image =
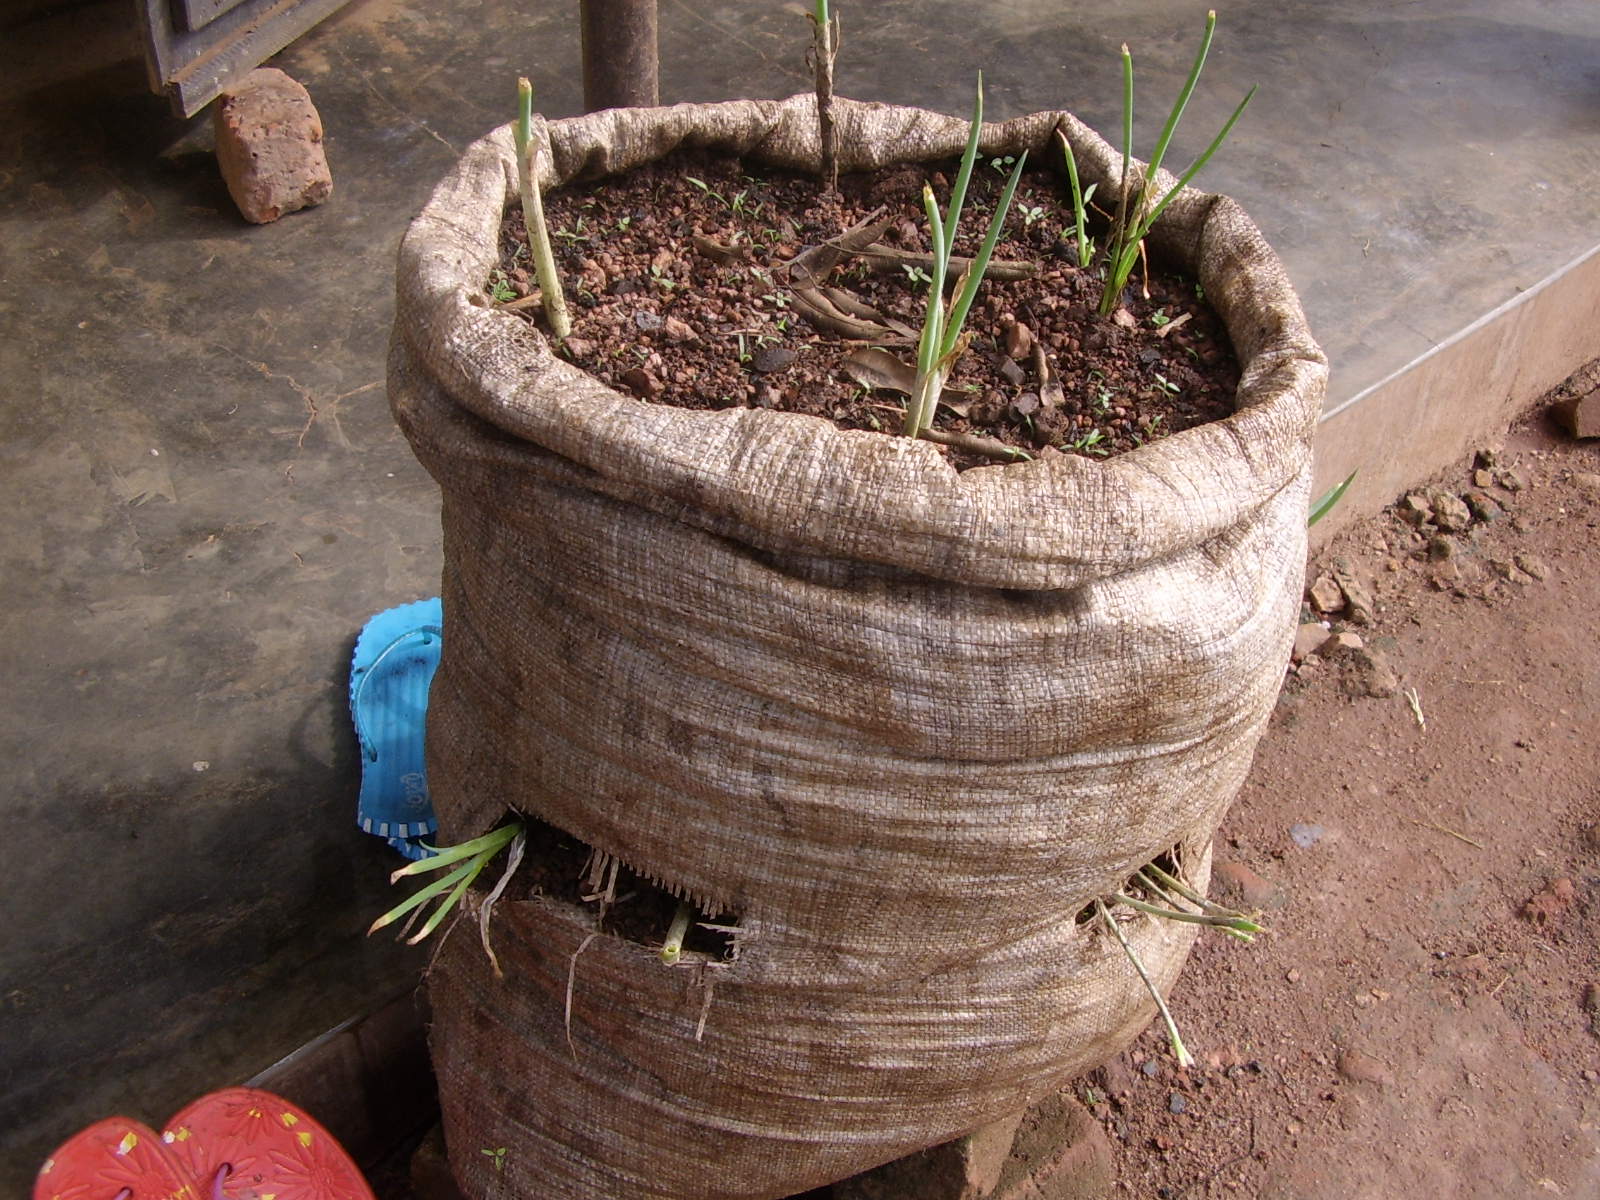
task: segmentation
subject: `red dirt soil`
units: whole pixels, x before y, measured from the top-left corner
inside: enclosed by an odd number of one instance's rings
[[[1217,861],[1257,892],[1273,933],[1251,946],[1204,938],[1173,997],[1174,1015],[1199,1066],[1179,1074],[1157,1025],[1130,1052],[1076,1085],[1117,1149],[1120,1193],[1169,1200],[1246,1196],[1270,1200],[1378,1200],[1404,1196],[1485,1199],[1600,1196],[1600,654],[1594,597],[1600,593],[1600,448],[1561,440],[1537,420],[1508,434],[1494,463],[1524,488],[1482,487],[1498,518],[1444,539],[1388,513],[1344,532],[1318,555],[1307,580],[1339,566],[1374,594],[1375,622],[1351,627],[1398,674],[1399,691],[1387,697],[1356,696],[1366,675],[1357,665],[1310,657],[1292,673],[1249,779],[1219,836]],[[1474,487],[1472,463],[1437,484],[1458,497]]]

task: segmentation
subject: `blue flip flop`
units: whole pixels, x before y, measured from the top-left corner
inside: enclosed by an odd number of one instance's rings
[[[364,831],[385,838],[404,856],[415,861],[431,853],[422,840],[438,829],[424,766],[424,724],[430,684],[439,661],[442,642],[442,605],[438,597],[389,609],[368,620],[357,641],[351,668],[349,704],[362,756],[362,778],[356,819]]]

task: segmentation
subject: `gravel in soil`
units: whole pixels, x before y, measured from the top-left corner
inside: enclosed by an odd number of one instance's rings
[[[707,410],[743,406],[812,414],[847,428],[899,432],[905,395],[877,386],[900,365],[913,365],[928,289],[928,235],[920,197],[927,179],[944,205],[956,163],[900,168],[841,178],[839,194],[822,194],[814,178],[746,166],[735,159],[685,152],[618,176],[553,191],[546,199],[547,218],[573,316],[573,331],[560,352],[601,381],[645,400]],[[1111,316],[1097,316],[1101,279],[1076,265],[1070,198],[1054,173],[1029,170],[1024,175],[994,260],[1028,269],[1029,279],[984,279],[966,325],[973,338],[948,382],[935,427],[952,434],[976,434],[1027,451],[1107,455],[1231,413],[1239,373],[1226,333],[1192,280],[1158,270],[1130,285]],[[485,285],[490,296],[527,319],[540,321],[519,206],[511,206],[503,226],[501,267]],[[876,232],[869,254],[845,256],[825,277],[829,307],[819,318],[795,258],[865,222]],[[960,256],[976,252],[1010,166],[997,159],[976,167],[954,250]],[[958,467],[993,462],[992,456],[955,453]]]

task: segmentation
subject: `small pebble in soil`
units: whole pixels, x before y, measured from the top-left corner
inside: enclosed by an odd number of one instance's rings
[[[1169,1095],[1168,1107],[1170,1112],[1174,1114],[1182,1114],[1186,1111],[1187,1105],[1185,1097],[1181,1093],[1174,1092]]]
[[[1156,1060],[1152,1059],[1146,1061],[1141,1068],[1142,1073],[1148,1077],[1154,1078],[1160,1074],[1160,1063]]]
[[[1289,833],[1296,846],[1302,849],[1309,849],[1316,845],[1325,835],[1325,828],[1319,824],[1311,823],[1294,823],[1290,828]]]

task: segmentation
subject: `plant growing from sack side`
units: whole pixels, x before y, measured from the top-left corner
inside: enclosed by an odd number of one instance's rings
[[[968,139],[945,214],[941,216],[931,186],[924,184],[923,203],[930,227],[932,262],[924,321],[918,344],[915,386],[907,407],[903,433],[911,437],[923,436],[930,428],[946,378],[970,339],[962,330],[979,285],[989,265],[1007,213],[1012,203],[1027,156],[1026,152],[1017,157],[980,248],[946,308],[944,297],[954,240],[977,153],[983,114],[982,76],[980,72]]]
[[[1133,73],[1131,54],[1126,43],[1121,46],[1123,87],[1122,166],[1117,209],[1108,238],[1106,280],[1098,310],[1103,317],[1114,311],[1140,257],[1144,239],[1165,208],[1192,179],[1221,145],[1258,89],[1253,85],[1213,140],[1185,171],[1172,189],[1156,201],[1156,176],[1174,133],[1198,81],[1213,38],[1217,15],[1209,10],[1202,42],[1184,85],[1167,118],[1136,194],[1130,197],[1130,166],[1132,157]]]
[[[489,942],[487,930],[490,913],[520,864],[526,842],[525,823],[515,818],[488,834],[450,847],[434,848],[430,856],[411,863],[393,872],[390,879],[392,885],[404,878],[452,867],[448,874],[422,888],[375,920],[369,928],[368,936],[411,914],[402,931],[403,935],[429,900],[441,896],[432,913],[419,931],[407,938],[408,944],[416,944],[426,939],[457,905],[470,886],[493,858],[509,846],[508,860],[501,877],[486,899],[479,913],[480,935],[494,969],[499,975],[499,966]]]
[[[1190,1066],[1193,1060],[1182,1040],[1174,1018],[1135,950],[1110,912],[1108,903],[1124,905],[1146,915],[1162,919],[1211,927],[1244,942],[1252,942],[1256,933],[1264,932],[1263,927],[1249,916],[1210,901],[1176,875],[1168,872],[1152,861],[1136,871],[1129,881],[1145,891],[1156,903],[1141,900],[1120,891],[1105,899],[1098,898],[1093,902],[1096,913],[1115,937],[1155,1002],[1168,1031],[1172,1051],[1180,1066]]]

